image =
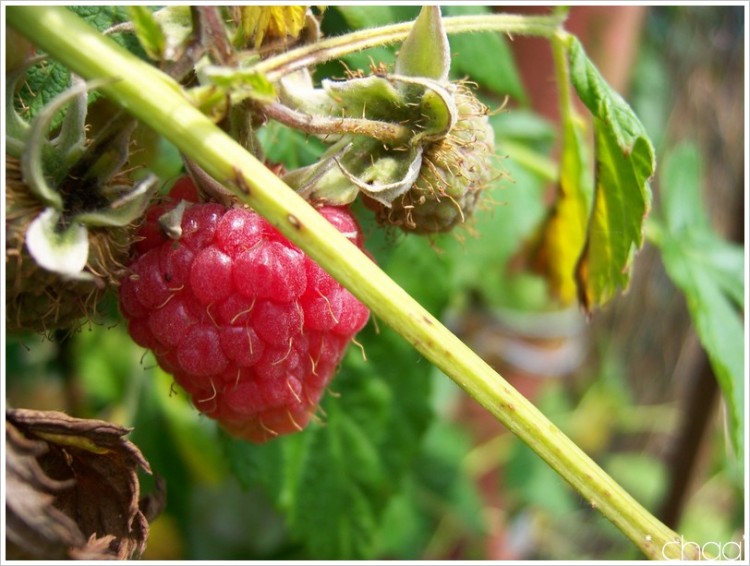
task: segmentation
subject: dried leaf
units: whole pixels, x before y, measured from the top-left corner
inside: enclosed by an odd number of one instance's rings
[[[86,540],[74,520],[53,506],[56,494],[72,487],[72,481],[60,481],[49,478],[40,467],[37,458],[42,457],[48,450],[46,442],[27,438],[10,423],[6,421],[6,534],[7,554],[10,559],[66,559],[68,549],[84,545]]]
[[[37,559],[128,559],[139,556],[143,552],[148,534],[148,522],[163,506],[163,483],[157,483],[157,494],[141,501],[138,468],[151,474],[150,466],[136,446],[123,438],[130,430],[101,420],[76,419],[60,412],[7,409],[6,426],[9,449],[7,476],[8,485],[6,506],[9,518],[6,536],[14,553],[8,555]],[[147,512],[148,518],[141,507],[142,503]]]

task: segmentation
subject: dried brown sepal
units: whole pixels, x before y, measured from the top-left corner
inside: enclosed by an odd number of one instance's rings
[[[8,526],[6,533],[10,558],[53,559],[67,558],[82,559],[129,559],[140,556],[145,548],[150,520],[163,506],[163,492],[141,501],[138,469],[151,473],[150,466],[136,446],[124,438],[129,429],[104,421],[74,418],[60,412],[8,409],[6,413],[6,436],[8,443],[8,489],[6,499]],[[157,492],[164,485],[157,482]]]

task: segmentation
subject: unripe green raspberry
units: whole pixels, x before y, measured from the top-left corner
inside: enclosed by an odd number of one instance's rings
[[[487,118],[487,109],[465,85],[455,84],[454,98],[458,111],[458,120],[447,136],[426,146],[418,179],[408,191],[394,200],[390,208],[372,199],[366,199],[367,206],[376,212],[378,224],[396,226],[405,231],[423,234],[446,232],[467,219],[475,209],[482,191],[493,176],[492,157],[494,150],[494,134]]]

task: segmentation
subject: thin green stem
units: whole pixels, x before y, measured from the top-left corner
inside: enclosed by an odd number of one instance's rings
[[[501,146],[501,152],[508,156],[513,162],[524,167],[526,169],[536,175],[545,182],[552,183],[556,182],[559,177],[559,168],[556,163],[548,157],[520,142],[509,140],[503,140]]]
[[[575,112],[571,95],[569,67],[567,60],[567,51],[568,33],[562,30],[558,30],[551,38],[552,51],[555,70],[556,82],[558,86],[558,97],[561,123],[572,123],[575,119]]]
[[[287,73],[370,48],[404,40],[412,28],[411,21],[374,28],[370,28],[340,36],[324,39],[313,44],[303,46],[264,60],[253,66],[253,70],[264,74],[273,82]],[[458,16],[443,18],[443,25],[448,34],[478,32],[489,32],[546,37],[551,37],[560,27],[566,16],[563,12],[545,16],[526,16],[511,14],[494,14]]]
[[[102,92],[168,139],[215,178],[222,181],[350,290],[382,320],[390,326],[526,443],[577,490],[590,505],[603,513],[648,556],[655,559],[679,556],[679,537],[651,515],[526,399],[391,279],[369,258],[329,223],[303,199],[188,102],[181,90],[158,70],[135,57],[90,27],[73,13],[61,7],[13,6],[7,9],[8,21],[13,27],[84,78],[119,78],[101,88]]]

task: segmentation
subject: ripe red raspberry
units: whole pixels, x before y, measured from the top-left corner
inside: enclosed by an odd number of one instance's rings
[[[194,405],[203,413],[217,420],[231,434],[255,442],[264,442],[276,436],[302,430],[307,425],[350,340],[366,323],[370,312],[356,298],[258,214],[245,208],[227,208],[218,204],[190,204],[183,214],[179,240],[168,239],[158,227],[158,218],[177,204],[175,198],[148,211],[142,231],[143,238],[136,249],[138,254],[120,288],[120,307],[128,322],[129,335],[140,345],[152,349],[158,362],[191,395]],[[344,208],[322,207],[319,212],[361,248],[362,236],[356,220]]]

